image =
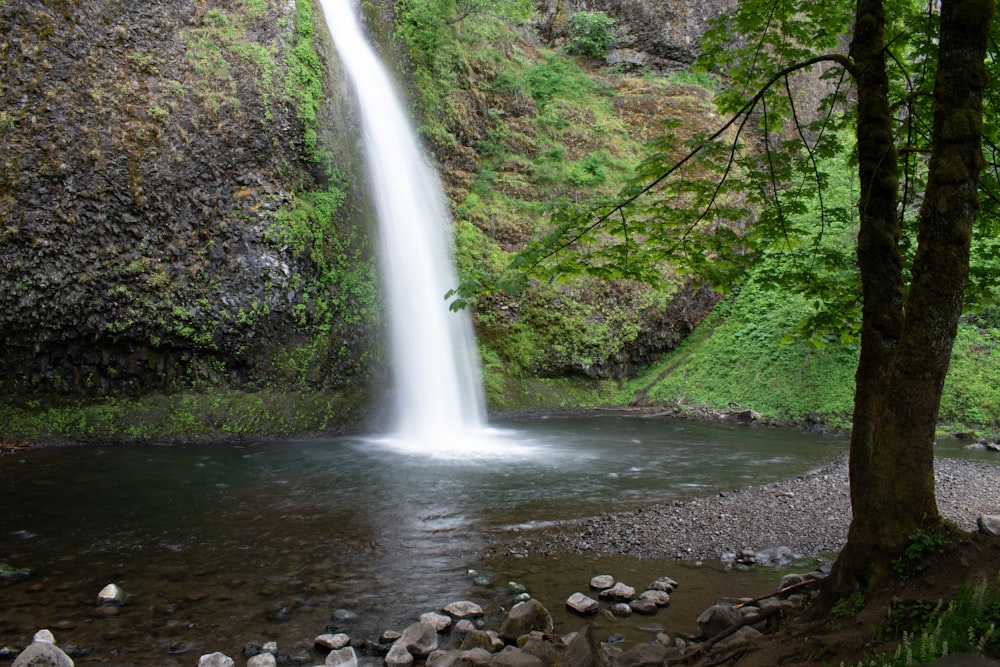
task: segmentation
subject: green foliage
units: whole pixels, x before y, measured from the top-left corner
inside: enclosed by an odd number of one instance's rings
[[[570,41],[567,49],[571,54],[591,56],[597,58],[605,57],[607,50],[615,43],[614,20],[602,11],[582,11],[573,13],[570,17]]]
[[[893,569],[901,579],[905,580],[922,572],[927,568],[929,560],[946,546],[948,542],[947,538],[941,530],[928,531],[920,530],[915,534],[909,537],[909,543],[903,555],[893,561]]]
[[[319,161],[321,157],[317,142],[318,112],[324,100],[322,84],[324,73],[323,64],[313,45],[313,40],[315,29],[313,18],[311,0],[296,0],[295,27],[293,42],[286,53],[286,62],[285,97],[294,108],[299,119],[303,124],[303,151],[308,160]]]
[[[921,606],[921,613],[915,617],[911,615],[910,620],[915,622],[912,630],[903,630],[900,641],[892,651],[869,656],[857,663],[857,667],[904,667],[931,662],[945,656],[961,654],[982,654],[995,652],[1000,636],[996,627],[1000,620],[1000,592],[983,584],[975,587],[964,585],[958,588],[948,606],[942,609],[938,604],[926,603]],[[897,610],[890,610],[891,615],[898,614]]]

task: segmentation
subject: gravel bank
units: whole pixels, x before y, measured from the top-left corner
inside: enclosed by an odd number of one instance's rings
[[[674,501],[634,511],[602,514],[529,535],[523,534],[511,549],[539,553],[560,553],[624,554],[641,558],[718,559],[722,553],[786,546],[804,557],[839,551],[844,544],[851,515],[846,454],[827,465],[794,479],[686,501]],[[941,515],[967,530],[975,530],[977,517],[984,514],[1000,514],[1000,465],[985,462],[938,458],[936,466],[937,498]]]

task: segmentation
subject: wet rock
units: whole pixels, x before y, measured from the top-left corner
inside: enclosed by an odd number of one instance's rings
[[[628,650],[622,655],[618,664],[621,667],[659,667],[662,665],[667,652],[667,647],[657,643],[647,643],[645,644],[640,644]]]
[[[449,616],[435,612],[428,612],[421,615],[419,619],[422,622],[432,626],[438,632],[442,632],[451,626],[453,619]]]
[[[644,615],[653,615],[657,613],[658,607],[655,602],[647,598],[639,598],[630,601],[628,605],[633,612]]]
[[[422,622],[418,622],[407,627],[392,646],[401,645],[412,655],[416,657],[425,657],[438,648],[438,637],[436,629],[432,625]]]
[[[415,662],[413,655],[409,652],[404,644],[397,640],[390,649],[384,660],[384,664],[388,667],[407,667]]]
[[[116,584],[110,583],[103,588],[97,595],[97,602],[98,606],[107,605],[121,605],[124,600],[124,593]]]
[[[590,587],[595,590],[603,590],[611,588],[615,584],[614,576],[606,574],[604,575],[597,575],[590,579]]]
[[[564,641],[566,646],[563,658],[563,664],[578,667],[596,667],[601,664],[599,648],[593,634],[593,630],[590,625],[586,625],[578,631],[567,636]]]
[[[277,660],[272,652],[264,652],[252,657],[247,660],[247,667],[277,667]]]
[[[1000,515],[980,515],[977,520],[977,525],[979,532],[992,535],[1000,535]]]
[[[509,646],[501,652],[492,656],[490,663],[491,667],[544,667],[545,663],[540,658],[523,652],[512,646]]]
[[[670,594],[662,590],[654,590],[650,589],[643,592],[639,595],[639,599],[644,600],[648,600],[654,603],[658,607],[668,607],[670,602]]]
[[[314,644],[322,648],[330,650],[338,650],[346,646],[350,643],[350,636],[344,633],[325,633],[314,638]]]
[[[612,615],[622,618],[626,618],[631,616],[632,610],[628,603],[622,602],[618,602],[611,605],[610,610]]]
[[[459,601],[448,604],[444,607],[442,611],[452,617],[458,619],[470,618],[483,616],[484,612],[481,606],[471,601]]]
[[[667,576],[662,576],[651,582],[647,587],[648,590],[656,590],[671,593],[679,587],[679,583]]]
[[[49,630],[43,629],[35,633],[32,643],[18,654],[11,667],[74,667],[74,662],[66,653],[55,645],[55,638]]]
[[[731,605],[721,604],[716,604],[703,611],[698,617],[697,622],[701,636],[709,638],[728,628],[736,623],[740,620],[740,615]]]
[[[359,617],[356,612],[341,608],[335,610],[330,619],[337,622],[347,622],[355,620]]]
[[[754,559],[757,564],[766,567],[783,567],[792,563],[794,559],[794,554],[790,548],[786,546],[780,546],[759,551],[754,554]]]
[[[566,603],[567,607],[576,613],[586,615],[596,613],[600,606],[598,601],[580,592],[575,592],[567,598]]]
[[[602,591],[599,596],[603,599],[626,602],[635,598],[636,593],[635,588],[627,585],[620,581],[610,588]]]
[[[489,667],[492,655],[489,651],[479,648],[473,648],[475,649],[444,652],[440,655],[432,656],[427,663],[427,667]]]
[[[498,633],[502,639],[511,643],[516,642],[517,638],[534,630],[550,633],[554,628],[552,617],[544,606],[536,600],[531,599],[515,604],[504,620]]]
[[[215,652],[210,654],[204,654],[199,658],[198,667],[235,667],[235,661],[228,656],[220,652]]]
[[[344,647],[331,651],[327,656],[324,665],[334,665],[338,667],[358,667],[359,663],[355,650],[351,647]]]

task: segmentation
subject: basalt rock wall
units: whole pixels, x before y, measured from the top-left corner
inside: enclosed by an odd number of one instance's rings
[[[352,145],[347,90],[330,60],[325,30],[308,0],[175,0],[155,3],[114,0],[19,0],[0,4],[0,138],[0,391],[16,404],[56,396],[132,395],[202,386],[327,388],[365,382],[371,377],[376,308],[367,235],[358,221]]]

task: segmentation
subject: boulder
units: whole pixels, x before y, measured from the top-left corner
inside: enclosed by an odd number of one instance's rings
[[[210,654],[204,654],[199,658],[198,667],[235,667],[235,661],[228,656],[220,652],[215,652]]]
[[[762,635],[760,631],[752,627],[747,626],[741,628],[728,637],[718,642],[715,647],[719,649],[728,649],[751,643]]]
[[[496,634],[483,630],[474,629],[474,630],[467,632],[463,638],[460,646],[462,650],[472,650],[477,648],[485,650],[491,653],[498,651],[503,648],[503,642]]]
[[[516,642],[517,638],[532,631],[537,630],[548,633],[553,631],[554,627],[552,617],[542,604],[533,598],[515,605],[504,620],[499,631],[499,636],[504,640],[511,643]]]
[[[981,515],[977,520],[979,532],[991,535],[1000,535],[1000,515]]]
[[[650,583],[646,588],[650,590],[657,590],[671,593],[679,587],[679,583],[667,576],[661,576]]]
[[[407,627],[393,645],[400,644],[405,647],[408,652],[414,656],[419,657],[425,657],[438,648],[438,637],[436,629],[432,625],[422,622],[418,622]]]
[[[489,664],[492,667],[545,667],[545,663],[538,657],[525,653],[514,647],[509,646],[501,652],[492,656]]]
[[[606,575],[597,575],[591,578],[589,586],[595,590],[604,590],[610,588],[614,585],[615,581],[612,575],[604,574]]]
[[[618,602],[611,605],[610,612],[615,616],[625,618],[631,616],[632,610],[628,603],[622,602]]]
[[[648,615],[652,615],[656,614],[658,610],[658,606],[654,601],[647,598],[638,598],[630,601],[628,604],[631,610],[637,614]]]
[[[415,660],[413,656],[407,649],[405,645],[398,639],[391,647],[384,660],[385,667],[407,667],[413,664]]]
[[[421,614],[419,618],[420,622],[426,623],[434,628],[438,632],[442,632],[451,626],[453,620],[451,616],[434,612],[426,612],[428,613]]]
[[[438,656],[432,656],[427,663],[427,667],[489,667],[492,654],[487,650],[479,648],[475,649],[443,652]]]
[[[667,647],[658,643],[647,643],[637,645],[623,653],[618,664],[620,667],[659,667],[662,665],[667,652]]]
[[[614,586],[600,592],[600,598],[626,602],[635,598],[636,593],[635,588],[627,585],[621,582],[617,582]]]
[[[454,618],[461,619],[484,616],[484,612],[481,606],[470,601],[458,601],[448,604],[443,608],[443,612]]]
[[[709,638],[728,628],[736,623],[740,620],[740,614],[730,605],[716,604],[703,611],[698,617],[697,622],[700,634],[704,637]]]
[[[576,613],[584,615],[596,613],[600,606],[598,601],[580,592],[574,592],[566,601],[566,606],[571,610]]]
[[[639,595],[639,599],[648,600],[652,601],[657,607],[668,607],[670,603],[670,594],[661,590],[646,590]]]
[[[587,625],[565,639],[566,648],[564,652],[562,664],[575,667],[598,667],[601,663],[599,648],[593,634],[591,625]]]
[[[277,667],[277,661],[273,653],[268,652],[264,652],[252,657],[247,660],[247,667]]]
[[[116,584],[110,583],[103,588],[97,595],[97,603],[99,606],[104,605],[121,605],[124,600],[124,593]]]
[[[337,650],[347,646],[350,642],[350,637],[344,633],[337,633],[333,634],[327,633],[315,637],[314,644],[319,647],[331,650]]]
[[[339,667],[358,667],[359,663],[356,653],[353,647],[348,646],[331,651],[327,656],[324,665],[333,665]]]
[[[56,646],[51,633],[46,630],[36,633],[35,641],[18,654],[11,667],[74,667],[74,662],[68,655]]]

